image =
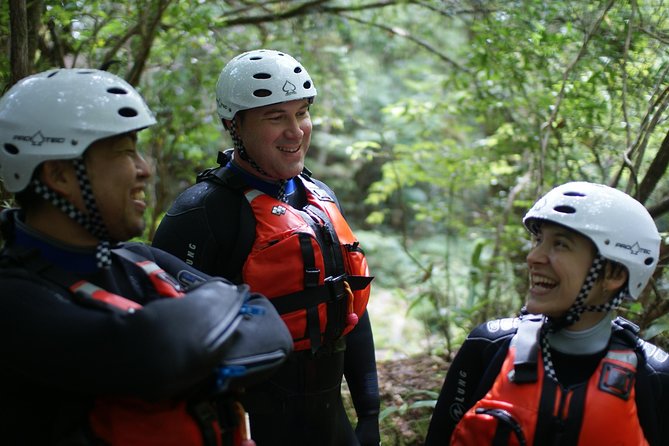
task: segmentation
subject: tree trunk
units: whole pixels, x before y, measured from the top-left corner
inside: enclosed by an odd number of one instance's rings
[[[639,187],[637,196],[640,202],[643,203],[647,200],[665,173],[669,164],[669,133],[667,133],[662,142],[659,150],[648,169]],[[658,217],[660,215],[654,215],[654,217]]]
[[[32,62],[29,53],[29,49],[28,26],[26,0],[9,0],[10,10],[10,59],[11,73],[9,86],[13,85],[21,79],[32,73]]]

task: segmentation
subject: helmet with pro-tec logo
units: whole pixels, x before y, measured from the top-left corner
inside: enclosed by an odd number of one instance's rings
[[[55,69],[30,76],[18,82],[0,100],[0,170],[6,190],[15,193],[27,188],[36,166],[47,160],[72,159],[80,157],[91,143],[104,138],[142,129],[156,123],[154,116],[138,92],[128,83],[114,74],[94,69]]]
[[[585,182],[570,182],[554,188],[534,204],[524,217],[523,222],[530,232],[535,233],[537,220],[549,221],[569,228],[589,238],[596,246],[601,256],[624,265],[629,272],[628,289],[629,296],[634,299],[638,298],[657,266],[659,254],[660,236],[654,221],[644,206],[632,197],[616,189],[604,185]]]

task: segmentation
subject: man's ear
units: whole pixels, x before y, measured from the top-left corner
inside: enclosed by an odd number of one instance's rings
[[[78,181],[76,177],[76,173],[72,162],[64,160],[50,160],[44,162],[39,174],[40,180],[46,185],[59,194],[67,198],[71,196],[78,188]]]

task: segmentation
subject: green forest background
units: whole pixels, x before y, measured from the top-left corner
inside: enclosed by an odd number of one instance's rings
[[[629,192],[648,207],[663,234],[669,229],[669,184],[665,175],[669,158],[669,5],[663,0],[595,1],[477,0],[164,0],[94,1],[10,0],[0,5],[0,88],[4,91],[25,75],[55,67],[104,67],[136,85],[158,117],[158,125],[140,134],[143,149],[155,169],[144,240],[150,242],[156,226],[176,195],[194,181],[196,173],[215,164],[217,152],[231,144],[216,116],[214,92],[217,75],[228,60],[239,52],[259,48],[279,49],[293,55],[306,66],[320,92],[312,109],[314,134],[307,164],[314,174],[334,188],[367,253],[376,279],[371,312],[380,356],[395,357],[419,352],[449,359],[472,327],[488,318],[517,314],[527,288],[525,257],[530,241],[520,219],[533,202],[550,188],[569,179],[602,182]],[[661,265],[646,293],[622,312],[641,327],[644,336],[666,347],[669,343],[669,305],[665,264],[668,249],[663,241]]]

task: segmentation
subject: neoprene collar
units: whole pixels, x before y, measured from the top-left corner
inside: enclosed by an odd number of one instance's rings
[[[579,331],[575,331],[564,329],[551,333],[547,334],[549,345],[554,349],[563,353],[578,355],[583,355],[594,354],[603,351],[608,345],[611,334],[611,323],[614,318],[614,313],[610,311],[595,325],[585,330]]]
[[[227,163],[226,168],[228,168],[239,174],[250,187],[261,191],[273,197],[277,196],[280,186],[278,182],[270,182],[263,180],[252,174],[246,171],[232,161],[232,160]],[[296,189],[295,178],[292,178],[286,181],[285,192],[286,196],[292,195]]]
[[[65,244],[46,235],[26,225],[20,218],[20,213],[16,210],[6,211],[13,213],[8,217],[13,220],[14,226],[14,244],[27,248],[39,250],[42,257],[51,262],[72,271],[82,273],[92,273],[98,270],[96,258],[96,247],[84,248],[77,247]]]

